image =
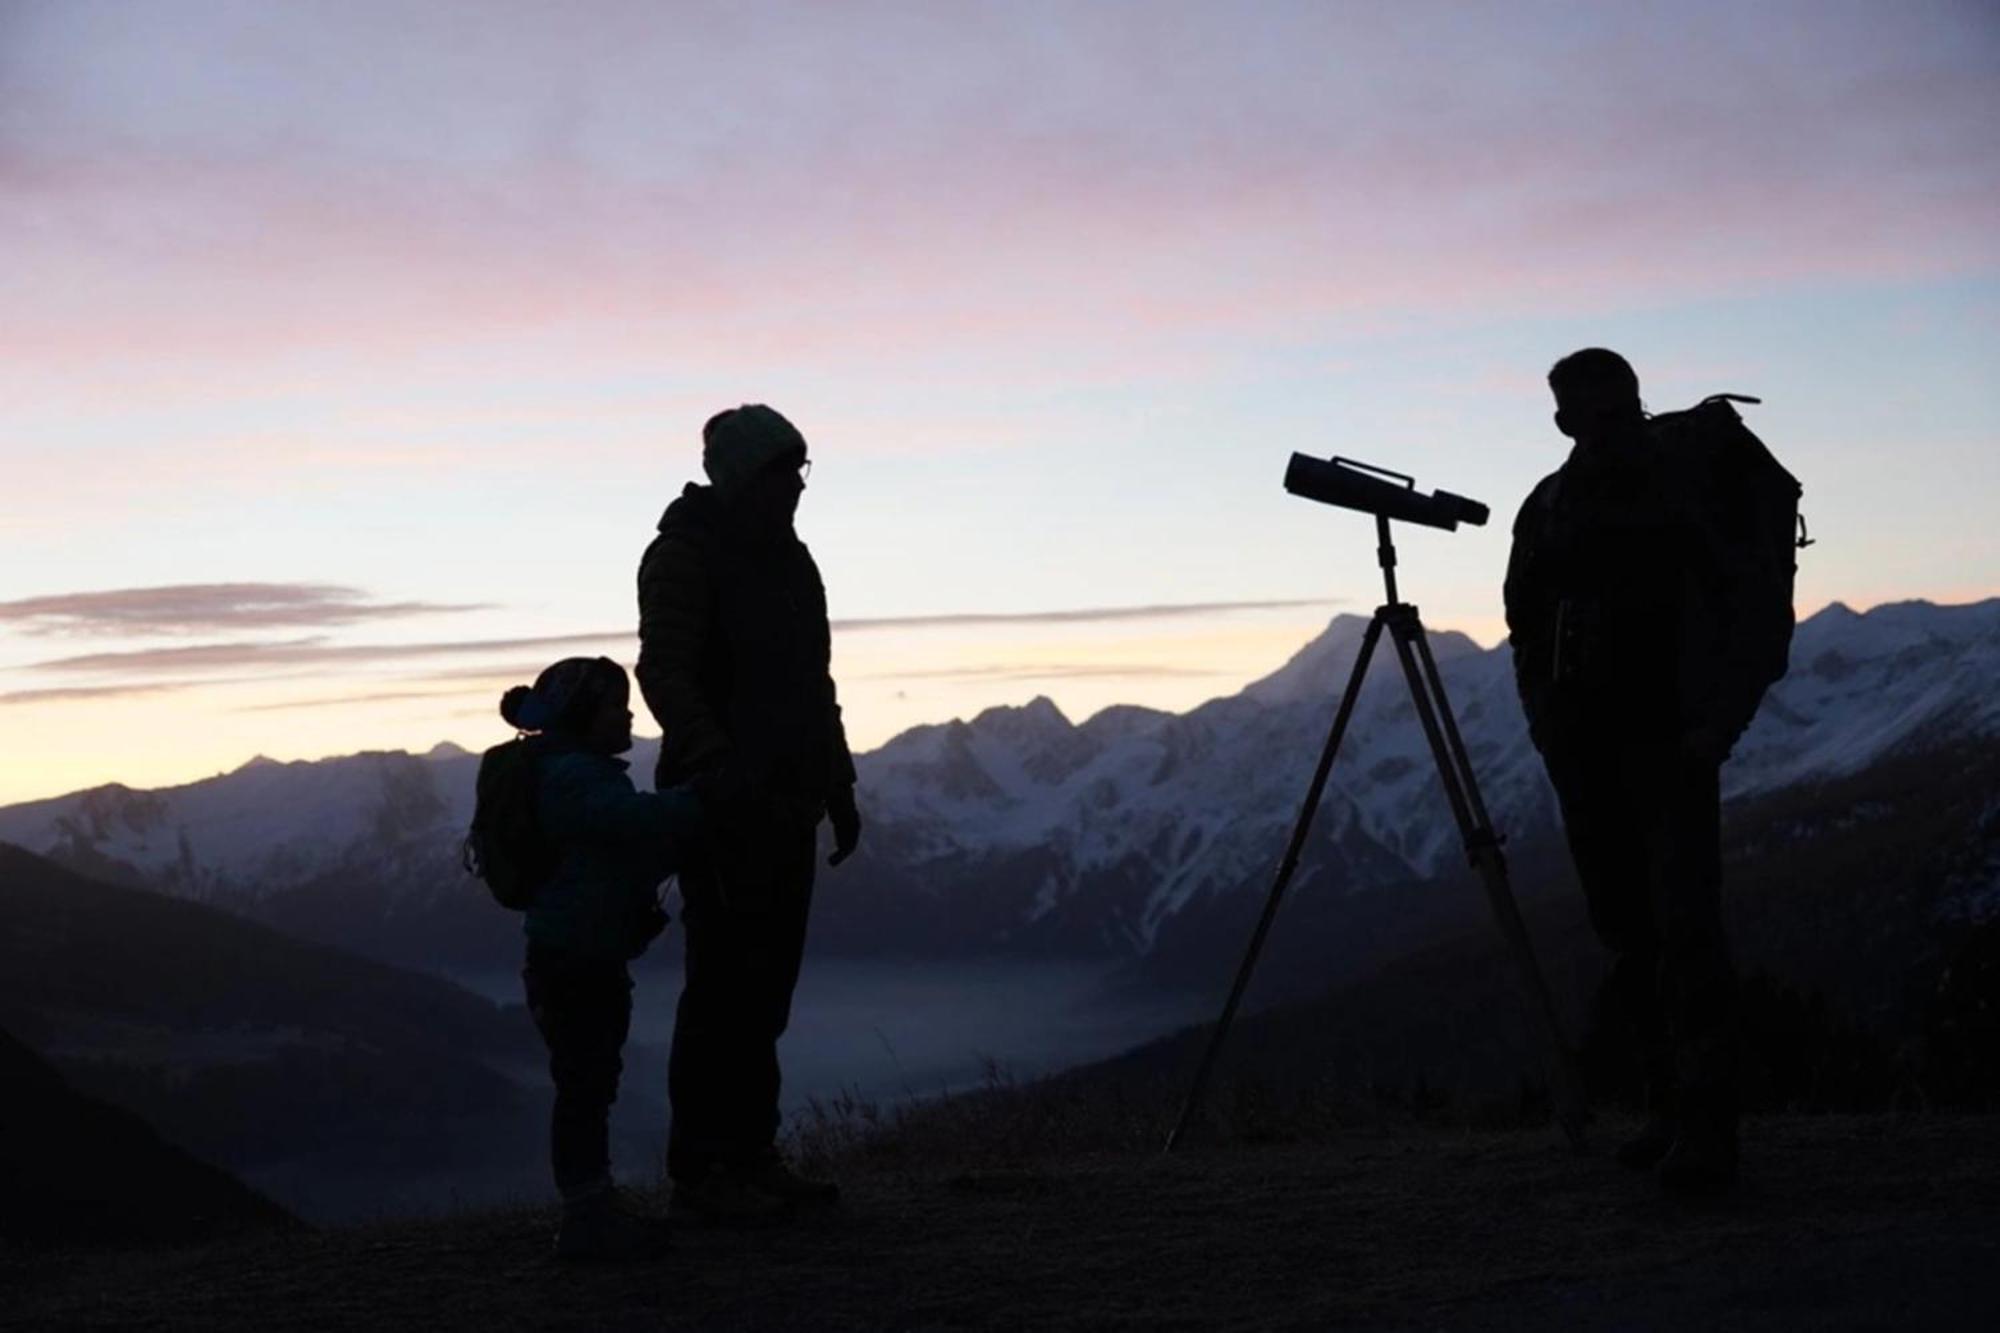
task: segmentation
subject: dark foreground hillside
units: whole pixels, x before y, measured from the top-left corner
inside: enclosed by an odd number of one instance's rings
[[[132,1112],[170,1143],[238,1175],[304,1217],[374,1215],[436,1194],[435,1174],[517,1164],[543,1141],[545,1102],[522,1091],[512,1072],[539,1070],[543,1055],[526,1018],[443,981],[303,942],[214,908],[90,879],[0,842],[0,1026],[48,1061],[78,1093]]]
[[[220,1170],[165,1142],[138,1116],[76,1093],[57,1071],[4,1031],[0,1031],[0,1106],[4,1106],[6,1132],[0,1135],[0,1241],[37,1245],[174,1242],[297,1225],[288,1213]]]
[[[590,1271],[561,1270],[547,1256],[547,1215],[511,1213],[117,1255],[30,1256],[0,1251],[1,1320],[10,1326],[857,1329],[948,1328],[1503,1328],[1735,1329],[1988,1328],[2000,1302],[2000,1120],[1983,1117],[1760,1118],[1749,1126],[1750,1181],[1734,1201],[1700,1206],[1672,1203],[1603,1155],[1572,1156],[1546,1131],[1356,1131],[1284,1146],[1203,1149],[1171,1160],[1146,1152],[1022,1162],[970,1173],[951,1165],[860,1159],[844,1212],[772,1234],[683,1233],[677,1253],[656,1267]]]

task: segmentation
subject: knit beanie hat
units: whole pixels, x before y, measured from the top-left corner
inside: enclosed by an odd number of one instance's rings
[[[723,411],[710,419],[703,428],[703,468],[718,491],[731,492],[771,462],[795,453],[803,461],[807,448],[805,438],[784,416],[768,406],[756,404]]]
[[[576,730],[586,725],[600,703],[609,696],[622,703],[629,698],[629,683],[623,668],[609,658],[578,658],[561,659],[540,673],[533,686],[514,686],[503,695],[499,709],[504,720],[521,731]]]

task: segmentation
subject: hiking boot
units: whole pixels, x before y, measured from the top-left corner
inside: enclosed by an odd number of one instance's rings
[[[735,1173],[741,1178],[763,1192],[793,1204],[808,1207],[830,1206],[839,1202],[840,1192],[837,1183],[800,1176],[778,1153],[774,1152],[756,1163]]]
[[[671,1225],[668,1219],[641,1202],[637,1196],[622,1188],[614,1186],[609,1193],[612,1208],[629,1219],[648,1227],[663,1231],[669,1230]]]
[[[1659,1181],[1666,1192],[1686,1197],[1713,1197],[1727,1193],[1736,1185],[1738,1176],[1738,1149],[1734,1132],[1717,1131],[1704,1133],[1682,1133],[1659,1165]]]
[[[635,1213],[611,1191],[607,1191],[564,1206],[554,1248],[558,1260],[566,1262],[635,1262],[664,1256],[670,1245],[664,1221]]]
[[[792,1211],[791,1201],[763,1188],[741,1174],[716,1165],[696,1179],[675,1181],[670,1208],[673,1215],[687,1217],[709,1226],[753,1228],[780,1224],[790,1218]]]
[[[1660,1164],[1668,1155],[1678,1136],[1677,1124],[1671,1118],[1661,1115],[1652,1116],[1638,1135],[1619,1146],[1615,1155],[1620,1165],[1637,1170],[1651,1170]]]

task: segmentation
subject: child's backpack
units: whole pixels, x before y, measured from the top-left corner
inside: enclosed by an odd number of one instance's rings
[[[556,854],[542,833],[536,811],[537,746],[531,737],[519,737],[488,749],[482,755],[476,781],[475,812],[461,851],[464,868],[484,881],[497,902],[512,910],[525,910],[556,867]]]
[[[1798,508],[1803,488],[1744,423],[1731,402],[1759,403],[1759,398],[1719,393],[1686,410],[1651,417],[1649,426],[1664,455],[1676,463],[1688,489],[1692,512],[1700,519],[1714,591],[1727,622],[1733,660],[1759,690],[1785,675],[1794,623],[1793,593],[1797,551],[1812,543]]]

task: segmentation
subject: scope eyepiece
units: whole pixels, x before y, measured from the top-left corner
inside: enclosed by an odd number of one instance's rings
[[[1288,492],[1309,499],[1370,514],[1452,531],[1460,524],[1483,526],[1491,514],[1484,504],[1443,491],[1427,494],[1416,491],[1412,478],[1343,458],[1321,459],[1294,452],[1285,473],[1284,486]]]

